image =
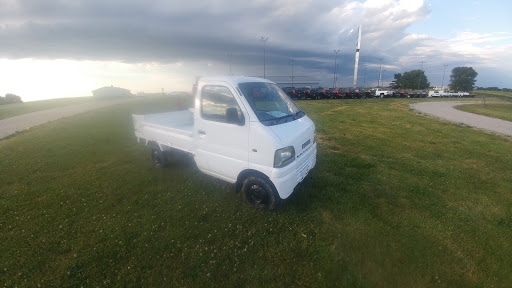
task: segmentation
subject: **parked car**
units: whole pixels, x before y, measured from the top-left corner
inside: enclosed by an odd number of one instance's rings
[[[341,97],[341,93],[339,89],[335,88],[331,88],[330,90],[331,92],[331,98],[334,99],[340,99]]]
[[[375,90],[375,88],[370,88],[366,90],[365,90],[364,94],[366,98],[375,98],[376,96],[374,92]]]
[[[398,90],[398,98],[409,98],[409,92],[404,90]]]
[[[330,99],[331,97],[329,88],[315,88],[317,89],[313,89],[313,94],[316,100],[317,99]]]
[[[362,98],[362,95],[359,89],[350,88],[349,90],[350,98],[353,99],[358,99]]]
[[[282,89],[289,97],[293,99],[297,99],[297,96],[295,91],[295,87],[283,87]]]
[[[349,99],[351,98],[350,89],[348,88],[344,88],[339,90],[340,91],[340,95],[342,99]]]
[[[386,88],[377,88],[373,90],[372,91],[373,95],[377,98],[390,98],[393,94],[394,90]]]
[[[297,88],[295,91],[298,95],[297,99],[303,100],[308,99],[312,99],[312,97],[311,88],[307,87],[299,87],[301,88]]]

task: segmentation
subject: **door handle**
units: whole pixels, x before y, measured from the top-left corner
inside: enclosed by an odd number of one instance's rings
[[[198,130],[198,134],[201,135],[206,135],[206,132],[202,130]]]

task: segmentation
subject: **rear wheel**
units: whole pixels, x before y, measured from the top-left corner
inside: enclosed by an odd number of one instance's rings
[[[159,147],[156,143],[151,145],[152,151],[151,149],[151,154],[152,160],[155,166],[156,167],[160,168],[165,166],[167,162],[167,160],[163,152],[164,151],[161,151]]]
[[[261,178],[257,176],[250,176],[245,179],[243,183],[242,190],[244,197],[248,204],[257,209],[266,210],[270,210],[274,209],[277,205],[280,199],[276,192],[266,180]]]

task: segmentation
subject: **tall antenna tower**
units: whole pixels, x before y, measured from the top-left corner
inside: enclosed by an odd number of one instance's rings
[[[360,47],[361,41],[361,31],[362,25],[360,25],[358,29],[358,38],[356,46],[355,63],[354,73],[353,88],[356,89],[357,85],[358,68],[359,56]]]

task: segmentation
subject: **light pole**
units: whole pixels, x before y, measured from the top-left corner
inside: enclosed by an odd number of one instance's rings
[[[444,82],[446,69],[448,65],[446,64],[442,65],[444,66],[443,78],[442,82],[442,86],[441,86],[444,91]]]
[[[266,67],[265,68],[266,64],[266,43],[268,39],[268,37],[264,37],[262,36],[260,40],[262,40],[264,44],[264,56],[263,54],[264,62],[263,60],[264,64],[264,77],[262,78],[266,79],[266,71],[265,73]]]
[[[366,72],[367,68],[368,67],[364,66],[364,76],[363,79],[364,79],[363,83],[364,81],[363,85],[363,89],[367,86],[365,84],[366,76]]]
[[[378,85],[379,89],[380,87],[381,80],[382,78],[381,79],[382,73],[382,64],[383,58],[379,58],[380,64],[379,74]]]
[[[334,71],[333,88],[334,89],[336,89],[337,73],[337,55],[340,51],[339,48],[338,50],[334,50],[335,56]]]

